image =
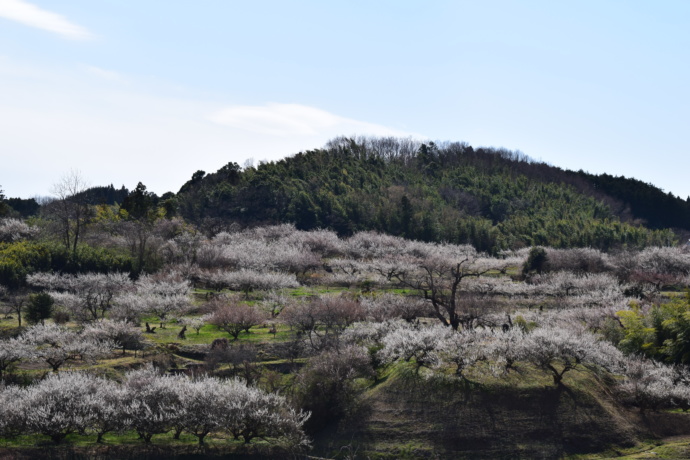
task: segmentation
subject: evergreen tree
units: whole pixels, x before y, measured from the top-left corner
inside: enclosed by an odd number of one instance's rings
[[[26,320],[31,324],[37,324],[39,323],[44,324],[45,319],[49,319],[52,315],[54,302],[52,297],[46,293],[38,293],[30,296],[25,315]]]

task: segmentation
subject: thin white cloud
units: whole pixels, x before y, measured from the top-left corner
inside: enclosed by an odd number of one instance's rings
[[[271,161],[305,150],[322,147],[328,140],[340,135],[409,135],[375,124],[360,122],[307,106],[292,104],[275,104],[250,107],[241,106],[221,107],[216,101],[191,97],[174,97],[158,86],[144,85],[128,76],[84,64],[77,67],[50,68],[26,65],[0,55],[0,86],[3,90],[0,108],[0,160],[3,164],[0,183],[7,196],[49,195],[50,184],[71,168],[77,168],[94,184],[134,187],[140,181],[157,194],[178,190],[196,170],[214,171],[231,161],[241,163],[248,157]],[[209,120],[208,114],[215,114],[216,121]]]
[[[91,38],[92,34],[84,28],[69,21],[62,15],[45,10],[37,6],[22,0],[0,0],[0,17],[16,21],[26,25],[55,33],[66,38],[82,40]]]
[[[355,132],[382,135],[408,135],[406,133],[383,126],[342,117],[317,108],[296,104],[283,104],[271,103],[264,106],[233,106],[224,108],[215,112],[208,117],[209,120],[219,124],[259,134],[275,136],[313,136],[331,132],[344,133]]]
[[[114,81],[124,81],[125,79],[120,73],[113,71],[104,69],[99,67],[88,65],[83,65],[83,67],[87,72],[91,74],[107,80]]]

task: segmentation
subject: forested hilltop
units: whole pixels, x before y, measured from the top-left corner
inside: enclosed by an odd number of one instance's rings
[[[494,253],[501,249],[540,245],[563,248],[574,247],[593,247],[605,250],[623,246],[667,245],[690,228],[690,202],[665,193],[657,187],[633,179],[568,171],[532,160],[519,152],[488,148],[474,148],[464,143],[421,143],[408,139],[384,138],[339,138],[330,142],[322,149],[301,152],[288,158],[242,169],[237,163],[230,163],[213,174],[197,171],[177,194],[177,204],[182,217],[195,223],[232,221],[243,225],[293,223],[300,229],[331,228],[343,236],[364,230],[375,230],[416,240],[473,244],[477,249]],[[676,228],[676,234],[666,229]]]

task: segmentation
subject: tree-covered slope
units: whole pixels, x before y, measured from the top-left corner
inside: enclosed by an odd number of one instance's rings
[[[616,177],[608,174],[592,175],[580,172],[579,174],[583,176],[598,190],[628,206],[631,214],[644,220],[646,225],[651,228],[678,228],[690,230],[690,197],[684,201],[670,193],[665,193],[656,186],[632,178]]]
[[[690,204],[650,186],[636,187],[637,181],[571,172],[533,161],[519,153],[493,149],[475,149],[465,143],[422,144],[400,139],[342,139],[333,140],[323,149],[302,152],[278,162],[263,163],[256,167],[241,169],[236,163],[230,163],[211,175],[199,170],[181,189],[177,197],[180,212],[185,218],[198,222],[211,218],[248,225],[261,223],[294,222],[300,229],[331,228],[344,235],[361,230],[376,230],[413,239],[473,244],[479,249],[489,251],[533,245],[560,247],[589,246],[605,249],[629,245],[667,244],[674,239],[672,232],[662,229],[673,227],[690,228]],[[657,204],[659,192],[664,197],[665,209],[674,209],[676,217],[670,218],[655,207],[637,205],[650,200]],[[651,230],[635,222],[646,222]]]

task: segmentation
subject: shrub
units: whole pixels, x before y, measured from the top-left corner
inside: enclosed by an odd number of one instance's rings
[[[546,250],[541,247],[533,247],[530,251],[527,259],[523,266],[522,271],[525,275],[529,273],[535,272],[541,274],[544,270],[548,259]]]
[[[30,296],[28,305],[27,306],[25,316],[27,320],[30,324],[37,324],[39,323],[44,324],[45,319],[49,319],[53,312],[54,299],[49,294],[45,293],[38,293]]]

